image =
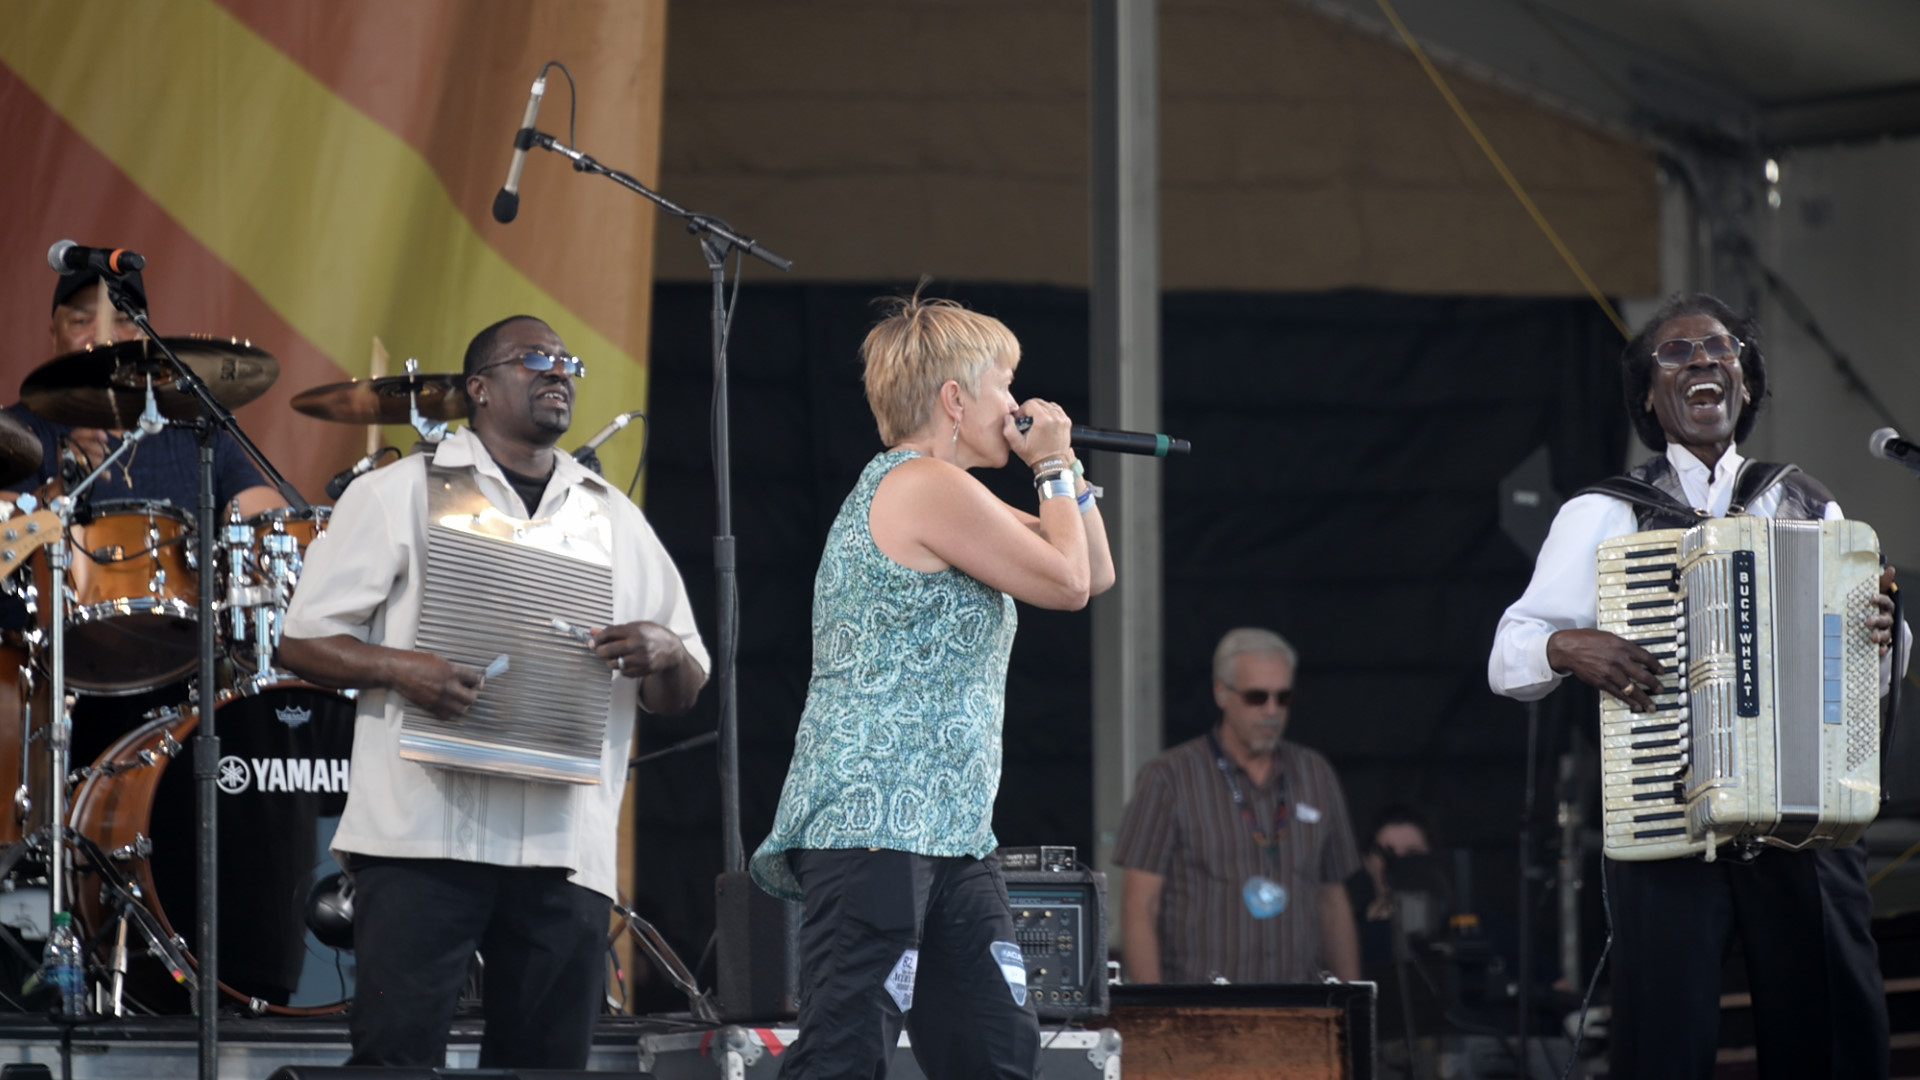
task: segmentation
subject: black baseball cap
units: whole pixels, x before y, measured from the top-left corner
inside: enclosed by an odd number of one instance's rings
[[[59,276],[56,284],[52,306],[55,311],[77,293],[87,288],[91,288],[101,275],[97,271],[85,270]],[[143,280],[139,271],[135,270],[123,275],[122,281],[140,307],[145,310],[147,300]]]

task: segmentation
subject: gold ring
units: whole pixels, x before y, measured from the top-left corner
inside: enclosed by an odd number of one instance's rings
[[[1636,690],[1637,684],[1630,682],[1622,689],[1618,692],[1618,696],[1624,698],[1629,696]]]

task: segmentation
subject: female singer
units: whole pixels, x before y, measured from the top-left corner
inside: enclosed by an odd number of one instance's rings
[[[1059,405],[1035,398],[1019,404],[1009,390],[1021,354],[1016,337],[998,320],[917,295],[899,300],[862,345],[865,391],[887,449],[867,464],[830,530],[816,581],[811,685],[774,828],[750,863],[756,881],[774,895],[802,901],[800,1034],[782,1067],[785,1079],[883,1076],[904,1020],[921,1068],[931,1078],[1032,1077],[1038,1065],[1038,1032],[989,820],[1000,776],[1005,677],[1015,626],[1015,601],[1073,611],[1114,583],[1102,516],[1068,444],[1071,421]],[[1034,471],[1038,516],[1002,502],[966,470],[1005,465],[1013,453]]]

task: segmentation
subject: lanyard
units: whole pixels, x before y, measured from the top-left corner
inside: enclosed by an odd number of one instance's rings
[[[1287,776],[1276,758],[1275,767],[1279,770],[1279,786],[1271,834],[1259,830],[1252,808],[1242,793],[1233,773],[1233,769],[1214,733],[1210,729],[1207,736],[1215,758],[1216,765],[1227,785],[1231,798],[1245,825],[1263,856],[1271,859],[1275,873],[1280,872],[1281,837],[1288,820],[1289,786]]]

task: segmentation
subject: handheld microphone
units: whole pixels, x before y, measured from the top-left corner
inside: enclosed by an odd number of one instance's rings
[[[533,145],[537,116],[545,89],[544,68],[543,74],[534,80],[523,122],[514,139],[514,149],[506,182],[495,198],[492,209],[493,216],[498,223],[510,223],[516,218],[519,202],[518,187],[527,152]]]
[[[1897,430],[1891,427],[1883,427],[1873,432],[1869,438],[1869,451],[1872,456],[1903,465],[1911,471],[1920,474],[1920,446],[1900,438]]]
[[[1188,454],[1191,450],[1190,441],[1156,433],[1145,433],[1074,426],[1070,432],[1070,443],[1074,448],[1153,456],[1163,458],[1171,454]],[[1032,417],[1016,417],[1016,425],[1023,433],[1031,427]]]
[[[597,448],[636,418],[644,419],[644,413],[638,410],[618,414],[584,444],[573,452],[574,459],[583,463],[593,456]]]
[[[53,243],[48,252],[48,262],[53,269],[63,275],[90,270],[103,273],[121,274],[142,269],[146,263],[144,257],[134,252],[123,249],[92,248],[79,245],[73,241],[64,239]]]
[[[389,448],[383,448],[362,458],[349,468],[342,471],[329,480],[325,486],[325,491],[328,497],[337,500],[351,483],[360,476],[373,469],[383,455],[389,452]]]

